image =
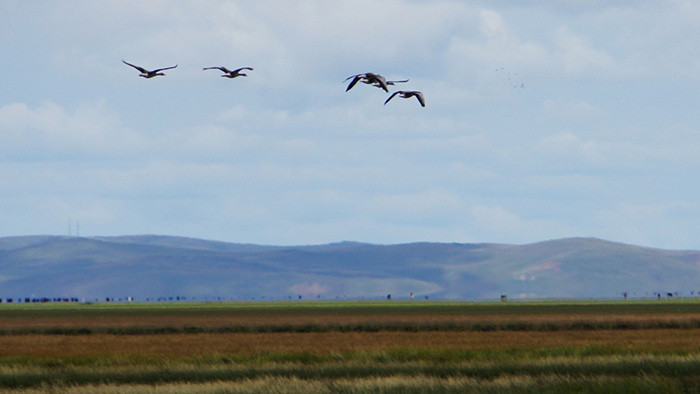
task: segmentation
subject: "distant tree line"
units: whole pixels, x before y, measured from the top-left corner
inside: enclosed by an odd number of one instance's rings
[[[0,298],[0,304],[4,302],[9,304],[15,302],[20,303],[24,302],[25,303],[76,303],[81,301],[76,297],[67,297],[69,298],[61,297],[56,297],[52,298],[44,297],[28,297],[20,298],[22,297],[14,299],[12,298]]]
[[[77,297],[36,297],[0,298],[0,304],[23,303],[94,303],[105,302],[109,303],[114,302],[132,302],[136,300],[132,296],[120,297],[122,298],[110,297],[98,298],[87,300],[83,297],[82,301]],[[146,298],[142,300],[145,302],[174,302],[197,301],[211,302],[212,301],[239,301],[250,300],[255,301],[257,297],[246,298],[224,297],[204,297],[198,300],[196,297],[176,296],[170,296],[168,297],[162,297]],[[678,292],[654,292],[652,297],[658,299],[665,298],[684,297]],[[294,299],[303,300],[302,295],[297,295],[280,298],[292,300]],[[506,294],[501,294],[500,299],[503,303],[509,300]],[[628,299],[629,293],[627,292],[620,293],[624,299]],[[384,299],[391,301],[393,296],[389,293]],[[323,297],[320,295],[308,298],[321,300]],[[696,291],[690,291],[690,297],[696,297]],[[408,299],[414,300],[414,294],[410,293]],[[266,300],[265,295],[257,298],[259,300]],[[650,293],[647,293],[643,298],[648,298]],[[425,300],[429,299],[429,296],[424,296]],[[275,300],[271,296],[268,300]],[[349,299],[346,296],[341,299]],[[341,297],[334,297],[339,300]],[[700,291],[698,291],[698,296],[700,296]],[[369,298],[360,298],[364,300]]]

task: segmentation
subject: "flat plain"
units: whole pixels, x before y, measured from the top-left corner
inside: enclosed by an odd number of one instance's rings
[[[348,301],[180,303],[0,304],[0,391],[37,392],[57,390],[71,392],[476,392],[647,391],[682,392],[700,390],[700,302],[695,299],[666,300],[613,302],[605,301],[462,302],[454,301]]]

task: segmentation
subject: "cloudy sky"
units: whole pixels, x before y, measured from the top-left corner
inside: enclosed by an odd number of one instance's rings
[[[76,233],[78,222],[81,235],[163,234],[265,244],[313,244],[349,240],[378,243],[399,243],[416,241],[525,243],[570,236],[589,236],[656,247],[700,249],[700,3],[693,1],[587,1],[545,2],[373,0],[303,1],[46,1],[1,0],[0,5],[1,88],[0,101],[0,236]],[[392,88],[423,91],[427,106],[397,97],[384,106],[388,93],[362,83],[345,93],[345,77],[369,71],[410,82]],[[121,59],[150,69],[178,65],[163,77],[143,79]],[[246,77],[227,79],[206,66],[255,67]]]

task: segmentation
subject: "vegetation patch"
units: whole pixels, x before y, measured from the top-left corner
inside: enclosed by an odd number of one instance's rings
[[[137,312],[123,307],[91,309],[87,306],[61,309],[17,308],[8,317],[0,310],[0,391],[7,392],[269,392],[573,392],[694,392],[700,388],[700,317],[696,303],[688,303],[691,307],[675,314],[666,307],[652,312],[632,312],[623,305],[567,304],[557,312],[519,313],[523,306],[439,304],[419,311],[408,303],[391,306],[389,315],[378,314],[386,307],[380,304],[356,304],[291,305],[285,313],[275,314],[286,305],[201,305],[196,309],[135,305]],[[611,308],[608,313],[594,314],[600,308]],[[544,304],[535,304],[535,309],[548,307]],[[412,313],[398,313],[404,308]],[[145,312],[159,310],[152,316]],[[458,310],[470,313],[451,313]]]
[[[313,324],[287,324],[208,326],[142,326],[120,327],[66,327],[22,328],[0,329],[0,336],[15,335],[84,335],[99,334],[122,335],[154,335],[216,333],[274,333],[379,332],[385,331],[396,332],[449,331],[461,332],[516,331],[569,331],[614,330],[673,329],[700,329],[700,317],[691,319],[638,321],[640,320],[590,321],[534,322],[482,322],[478,323],[438,322],[423,323],[418,319],[414,322],[387,322],[340,324],[325,323]]]

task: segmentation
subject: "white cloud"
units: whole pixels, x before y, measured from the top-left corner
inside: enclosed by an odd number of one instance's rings
[[[17,54],[6,60],[7,87],[0,93],[0,178],[13,189],[2,195],[3,212],[18,212],[8,223],[19,223],[32,210],[36,223],[49,216],[62,231],[66,217],[88,216],[104,233],[153,231],[234,240],[283,243],[359,239],[378,242],[423,240],[524,241],[617,230],[592,220],[604,206],[688,204],[700,196],[690,175],[698,170],[697,142],[700,137],[694,115],[700,61],[697,53],[698,6],[692,2],[675,1],[649,2],[486,3],[390,1],[268,2],[56,2],[46,5],[13,2],[0,4],[1,13],[16,16],[0,27],[2,52]],[[401,88],[424,91],[426,109],[413,100],[383,104],[387,94],[365,84],[345,93],[345,76],[366,71],[378,71],[390,78],[410,78]],[[658,210],[655,220],[675,225],[641,226],[628,236],[635,239],[672,238],[679,233],[698,234],[690,220],[677,220],[673,210]],[[165,76],[146,81],[120,62],[122,58],[147,67],[181,64]],[[229,80],[200,68],[215,65],[250,65],[256,69],[245,78]],[[697,207],[689,204],[684,216],[698,218]]]
[[[464,216],[466,209],[466,204],[457,196],[452,193],[431,190],[426,192],[397,195],[390,195],[382,194],[373,196],[369,202],[367,214],[379,221],[387,221],[393,223],[409,223],[418,224],[423,226],[440,225],[447,223],[453,223],[457,217]]]
[[[574,75],[579,75],[584,74],[602,76],[620,73],[620,67],[614,62],[613,58],[601,50],[595,49],[589,40],[582,36],[573,34],[564,28],[560,28],[555,34],[554,41],[556,48],[559,53],[557,57],[561,60],[563,69],[567,74]]]
[[[585,101],[574,102],[570,102],[560,98],[558,99],[546,99],[543,105],[543,110],[546,115],[556,118],[562,119],[573,122],[579,122],[599,119],[606,114],[605,110],[599,106]]]
[[[481,10],[480,15],[480,27],[481,33],[490,39],[505,39],[508,33],[505,23],[502,17],[498,12],[491,10]]]
[[[32,109],[25,103],[13,103],[0,107],[0,145],[5,154],[14,157],[32,157],[38,159],[42,157],[61,157],[66,159],[78,156],[100,158],[119,156],[138,148],[143,142],[141,137],[119,124],[116,115],[106,110],[103,103],[81,105],[71,113],[55,103],[47,103]]]
[[[521,39],[518,35],[511,32],[501,14],[493,10],[481,10],[480,15],[480,35],[458,35],[451,38],[447,54],[447,60],[454,69],[453,73],[458,74],[460,67],[463,72],[465,67],[472,65],[477,65],[491,71],[496,67],[507,66],[511,67],[515,66],[519,70],[525,70],[545,64],[548,60],[549,56],[546,49],[539,43]]]
[[[552,135],[546,136],[539,140],[536,147],[537,151],[536,154],[547,155],[550,160],[559,160],[564,159],[581,161],[584,160],[591,162],[597,160],[601,150],[597,142],[589,140],[583,140],[577,135],[571,132],[562,132]]]
[[[697,220],[698,203],[674,199],[658,202],[654,196],[639,196],[638,198],[611,204],[596,212],[595,216],[598,226],[597,233],[609,239],[616,239],[639,245],[652,245],[665,248],[679,248],[679,245],[685,245],[692,242],[690,233],[676,230],[680,228],[686,228]],[[660,232],[666,236],[659,237]],[[650,232],[650,227],[655,230]]]
[[[568,236],[572,234],[573,229],[564,223],[560,223],[543,219],[525,219],[519,215],[498,205],[475,204],[470,209],[470,224],[477,229],[478,233],[483,234],[488,234],[489,242],[520,243],[534,242],[545,239],[549,239]]]

